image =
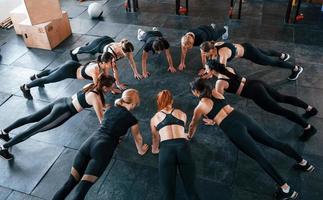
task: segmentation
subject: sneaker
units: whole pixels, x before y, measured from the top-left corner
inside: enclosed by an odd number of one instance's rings
[[[275,198],[278,200],[285,200],[296,199],[298,195],[298,193],[290,188],[290,191],[287,193],[286,193],[280,188],[276,191],[275,196]]]
[[[71,59],[77,62],[79,62],[79,60],[77,56],[78,55],[73,54],[72,51],[74,50],[70,50],[70,53]]]
[[[287,78],[290,80],[296,80],[303,71],[303,68],[301,66],[297,66],[298,68],[298,70],[297,71],[293,70],[292,71],[291,75]]]
[[[143,33],[142,35],[143,30],[139,28],[137,34],[137,39],[140,41],[142,41],[143,38],[142,37]]]
[[[223,41],[224,40],[227,40],[229,35],[228,30],[228,26],[224,26],[224,28],[226,31],[222,36]]]
[[[153,27],[152,30],[155,31],[159,31],[157,27]]]
[[[35,73],[34,75],[30,76],[30,80],[32,81],[36,79],[37,78]]]
[[[37,79],[36,74],[35,74],[31,76],[30,75],[30,80],[33,81]],[[42,85],[39,85],[39,87],[45,87],[43,83]]]
[[[309,111],[306,111],[302,116],[307,119],[311,117],[316,115],[318,112],[318,110],[316,108],[312,107],[313,108]]]
[[[32,100],[33,98],[31,94],[29,89],[25,89],[25,85],[24,83],[21,87],[20,85],[20,89],[22,92],[24,97],[29,100]]]
[[[316,134],[317,130],[316,129],[312,124],[311,127],[308,129],[304,130],[303,134],[298,138],[302,141],[306,141],[311,137]]]
[[[7,132],[6,134],[2,128],[0,131],[0,139],[6,142],[9,142],[7,141],[11,140],[11,138]]]
[[[210,25],[215,31],[216,29],[216,24],[215,23],[211,23]]]
[[[307,161],[307,164],[303,166],[304,165],[301,165],[298,163],[293,166],[294,169],[299,170],[306,172],[309,172],[310,173],[314,171],[315,167]]]
[[[5,159],[8,160],[10,160],[14,158],[15,157],[11,154],[9,152],[7,149],[1,149],[0,152],[0,156]]]
[[[283,53],[283,57],[280,57],[281,60],[286,61],[290,59],[290,55],[287,53]]]

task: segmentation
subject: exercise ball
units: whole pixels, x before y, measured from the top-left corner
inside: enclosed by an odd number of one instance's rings
[[[97,18],[101,17],[101,16],[103,13],[102,5],[100,3],[94,2],[95,3],[91,3],[88,7],[88,10],[87,10],[90,17],[93,18]]]

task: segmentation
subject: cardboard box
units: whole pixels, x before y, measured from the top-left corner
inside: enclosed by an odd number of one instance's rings
[[[63,16],[61,19],[57,19],[49,22],[36,25],[31,25],[31,23],[27,20],[25,20],[19,24],[22,31],[22,35],[24,39],[25,43],[27,47],[46,49],[51,50],[61,43],[64,40],[69,36],[71,35],[71,29],[67,13],[66,11],[63,11]]]
[[[51,21],[53,20],[62,18],[62,11],[61,9],[59,0],[23,0],[28,14],[28,17],[32,25],[35,25]]]
[[[21,22],[27,19],[28,19],[27,12],[25,6],[22,4],[10,12],[10,17],[14,26],[15,31],[17,35],[22,35],[19,23]]]

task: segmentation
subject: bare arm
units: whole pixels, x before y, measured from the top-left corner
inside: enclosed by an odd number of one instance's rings
[[[225,66],[227,66],[227,61],[229,57],[230,52],[231,51],[226,48],[224,48],[219,50],[219,56],[218,54],[219,60],[219,62]]]
[[[96,94],[92,92],[91,92],[87,95],[86,99],[89,103],[89,104],[93,106],[95,112],[100,123],[100,124],[102,123],[104,106],[102,102],[100,97]]]
[[[194,135],[196,131],[198,123],[203,114],[201,110],[201,103],[199,103],[199,104],[194,110],[194,112],[191,123],[190,122],[189,127],[188,134],[189,138],[192,138]]]
[[[148,56],[148,52],[147,52],[143,50],[142,57],[142,74],[144,78],[147,78],[150,74],[147,70],[147,64]]]
[[[217,80],[215,86],[215,91],[223,95],[224,93],[224,89],[227,89],[226,84],[228,87],[228,83],[224,81],[220,80]]]
[[[153,122],[153,118],[152,117],[150,124],[151,131],[152,135],[152,153],[155,154],[159,153],[159,147],[160,137],[158,132]]]
[[[182,46],[181,47],[181,57],[180,64],[178,68],[180,69],[178,70],[183,70],[186,66],[185,65],[185,61],[187,52],[187,48],[186,48]]]
[[[136,79],[140,79],[142,78],[140,74],[138,73],[135,61],[134,62],[133,54],[134,53],[130,52],[126,54],[129,61],[129,62],[134,74],[134,76]]]
[[[167,60],[169,64],[168,71],[173,72],[171,73],[176,72],[176,70],[173,65],[173,61],[172,58],[169,47],[168,49],[165,49],[165,52]]]
[[[148,148],[148,145],[143,143],[143,139],[140,131],[139,125],[138,123],[136,124],[131,127],[131,131],[135,142],[138,153],[138,154],[143,155],[147,152]]]

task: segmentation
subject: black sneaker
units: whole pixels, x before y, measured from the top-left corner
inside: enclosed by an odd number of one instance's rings
[[[290,188],[290,191],[287,193],[286,193],[280,188],[276,191],[275,196],[275,198],[278,200],[287,200],[296,199],[298,197],[298,193]]]
[[[31,76],[30,75],[30,80],[33,81],[37,79],[36,74],[35,74]],[[37,86],[39,87],[45,87],[43,83],[42,85]]]
[[[316,129],[312,124],[311,127],[308,129],[304,130],[303,134],[298,138],[302,141],[306,141],[311,137],[316,134],[317,130]]]
[[[318,112],[318,110],[316,108],[312,107],[313,108],[309,111],[306,111],[302,116],[307,119],[311,117],[316,115]]]
[[[15,157],[11,154],[9,152],[7,149],[1,149],[0,152],[0,156],[5,159],[8,160],[10,160],[14,158]]]
[[[0,130],[0,139],[7,142],[12,139],[11,138],[9,135],[9,134],[6,133],[2,130]]]
[[[33,98],[30,92],[30,90],[25,89],[25,84],[21,86],[20,85],[20,89],[22,92],[24,97],[29,100],[32,100]]]
[[[315,167],[307,161],[307,164],[303,166],[298,163],[293,166],[294,169],[299,170],[306,172],[309,172],[310,173],[314,171]]]
[[[293,70],[292,71],[291,75],[287,78],[290,80],[296,80],[303,71],[303,68],[300,66],[298,66],[298,70],[297,71]]]
[[[283,53],[283,58],[280,58],[281,60],[286,61],[290,59],[290,55],[287,53]]]
[[[77,62],[79,62],[79,60],[76,54],[75,56],[72,52],[74,50],[70,50],[70,55],[72,59],[73,60]]]
[[[36,75],[35,74],[31,76],[30,77],[31,82],[32,81],[36,79]]]

